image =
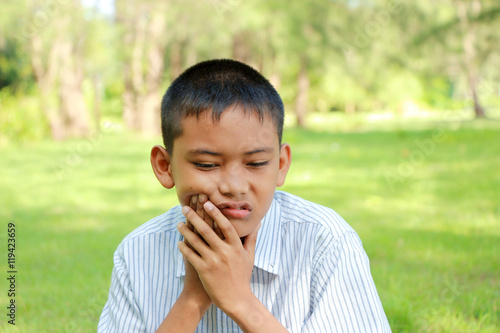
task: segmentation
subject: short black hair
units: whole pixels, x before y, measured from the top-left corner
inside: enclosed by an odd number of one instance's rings
[[[163,141],[168,154],[172,154],[174,140],[182,134],[181,121],[190,116],[199,116],[203,111],[211,110],[213,121],[219,121],[223,112],[231,106],[242,106],[244,111],[257,112],[262,122],[266,114],[271,117],[277,130],[278,137],[281,145],[284,117],[284,104],[278,93],[268,80],[256,70],[245,64],[238,61],[227,59],[216,59],[201,62],[189,68],[173,81],[163,97],[161,105],[161,122]]]

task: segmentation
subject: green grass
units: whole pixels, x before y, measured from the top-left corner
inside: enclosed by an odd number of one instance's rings
[[[466,121],[460,125],[402,122],[384,128],[355,122],[348,126],[334,122],[316,131],[288,129],[284,139],[292,145],[293,162],[286,184],[283,189],[335,209],[358,231],[371,261],[372,273],[393,332],[499,332],[500,322],[500,141],[500,124],[495,121]],[[162,188],[153,175],[149,162],[149,148],[160,142],[110,130],[87,141],[50,142],[10,145],[1,150],[0,206],[1,240],[5,244],[8,221],[15,222],[17,229],[17,318],[15,328],[6,323],[7,281],[2,277],[0,285],[0,303],[3,309],[0,332],[94,332],[107,296],[114,250],[123,237],[142,223],[177,204],[175,193]],[[434,149],[428,153],[416,142],[434,142]],[[440,140],[436,141],[436,125],[442,128]],[[0,267],[6,272],[6,258]]]

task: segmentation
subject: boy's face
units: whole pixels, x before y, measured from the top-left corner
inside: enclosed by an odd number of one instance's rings
[[[228,219],[232,223],[240,237],[245,237],[258,225],[270,207],[276,187],[283,184],[290,165],[291,157],[290,148],[287,144],[279,145],[279,140],[275,126],[271,118],[266,116],[261,123],[257,113],[248,110],[245,114],[242,108],[234,107],[225,111],[218,122],[213,122],[211,112],[204,112],[198,117],[189,117],[182,121],[182,135],[174,141],[172,156],[167,153],[163,147],[157,146],[153,148],[151,159],[156,176],[166,188],[175,187],[181,206],[189,205],[192,196],[205,193],[208,198]]]

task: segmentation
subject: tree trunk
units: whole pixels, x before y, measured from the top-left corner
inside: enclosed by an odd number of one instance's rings
[[[457,12],[464,37],[463,36],[462,45],[464,53],[463,60],[463,64],[467,77],[470,92],[473,99],[475,116],[477,118],[485,118],[485,112],[480,102],[477,89],[479,78],[479,69],[478,69],[475,45],[476,41],[476,25],[470,23],[468,18],[467,3],[460,0],[455,0]],[[477,0],[473,0],[471,4],[471,13],[476,16],[481,12],[481,3]]]
[[[306,62],[305,59],[301,59],[300,69],[299,71],[297,83],[298,90],[295,103],[295,110],[297,118],[297,125],[302,128],[306,128],[306,116],[307,108],[308,94],[310,83],[307,74]]]
[[[89,132],[89,121],[84,97],[82,88],[83,74],[83,65],[81,62],[78,48],[75,44],[75,40],[68,40],[61,44],[61,52],[59,62],[59,82],[59,94],[61,113],[63,115],[66,129],[68,135],[74,137],[81,137],[88,136]]]
[[[126,126],[130,129],[140,131],[141,127],[140,108],[142,104],[141,91],[145,89],[143,81],[143,59],[146,29],[146,15],[144,7],[123,1],[124,11],[123,16],[125,20],[123,23],[126,29],[124,36],[124,44],[131,46],[131,52],[130,57],[125,61],[124,75],[125,87],[123,95],[124,106],[123,115]]]
[[[125,82],[125,89],[123,95],[124,106],[123,117],[128,128],[147,134],[160,134],[160,111],[161,95],[160,88],[164,78],[165,32],[165,21],[163,16],[164,12],[157,6],[153,6],[146,2],[141,3],[118,1],[119,18],[126,31],[123,38],[126,45],[130,45],[132,50],[130,56],[125,62],[124,76]]]
[[[186,65],[189,67],[194,65],[197,61],[197,53],[195,48],[193,47],[188,47],[187,50],[186,61]]]
[[[161,13],[155,13],[148,27],[148,35],[150,39],[148,54],[148,68],[145,81],[147,88],[145,91],[144,104],[142,107],[143,117],[141,132],[157,135],[161,133],[161,122],[160,118],[161,98],[160,88],[164,77],[164,62],[165,46],[161,41],[164,29],[164,20]]]
[[[53,21],[43,30],[39,30],[31,36],[30,43],[31,61],[36,82],[40,91],[40,105],[49,124],[52,136],[56,140],[60,140],[69,136],[78,137],[88,136],[89,130],[89,125],[82,87],[83,76],[83,58],[81,48],[81,36],[84,30],[74,29],[75,23],[81,13],[77,8],[69,8],[64,14],[53,16]]]
[[[353,102],[347,102],[345,105],[345,113],[348,115],[354,115],[356,112],[356,104]]]
[[[277,68],[276,54],[275,54],[274,50],[272,50],[269,57],[268,58],[269,68],[270,66],[269,73],[270,71],[269,80],[270,82],[277,91],[279,92],[279,91],[281,87],[281,76],[279,71]]]
[[[181,74],[182,70],[182,66],[181,43],[178,41],[174,41],[171,46],[170,49],[170,62],[171,80],[174,80],[176,78]]]
[[[31,63],[36,82],[40,92],[39,96],[40,102],[40,107],[48,123],[50,129],[51,135],[54,140],[61,140],[65,138],[66,133],[61,115],[57,107],[52,100],[52,94],[54,89],[57,65],[58,65],[59,41],[55,39],[50,45],[47,60],[43,61],[44,56],[43,41],[41,37],[34,34],[30,40]]]
[[[92,83],[94,99],[93,100],[93,111],[94,121],[95,127],[97,131],[100,131],[101,106],[102,96],[102,83],[99,74],[94,74],[92,77]]]
[[[474,107],[475,117],[478,118],[484,118],[486,117],[484,109],[480,104],[477,92],[477,84],[475,83],[470,83],[469,85],[471,90],[472,98],[473,96]]]
[[[248,40],[247,36],[245,36],[245,34],[240,32],[236,32],[233,36],[233,46],[232,53],[233,59],[237,60],[250,65],[251,60],[251,53],[250,48],[247,44]]]

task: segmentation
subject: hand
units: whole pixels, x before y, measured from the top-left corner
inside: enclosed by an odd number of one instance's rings
[[[185,278],[184,287],[179,297],[173,305],[165,319],[157,330],[157,333],[166,333],[193,332],[204,315],[212,303],[210,297],[205,290],[197,272],[188,260],[183,255],[185,266]],[[213,228],[213,219],[204,211],[202,204],[208,200],[206,195],[200,194],[192,197],[190,201],[190,206],[194,216],[198,219],[197,223],[201,223],[206,227]],[[190,220],[186,218],[186,224],[182,224],[185,228],[189,232],[200,241],[203,242],[197,234],[197,232]],[[178,242],[195,253],[196,252],[185,238],[185,242]]]
[[[260,225],[247,236],[243,245],[231,222],[208,200],[204,205],[206,215],[209,215],[220,230],[221,237],[210,227],[192,207],[183,206],[183,212],[187,219],[198,233],[193,232],[187,225],[181,224],[177,227],[189,245],[184,242],[178,244],[181,252],[185,257],[195,268],[206,292],[215,305],[227,313],[237,308],[240,301],[253,294],[250,288],[250,279],[253,267],[257,235]]]
[[[214,228],[214,222],[210,215],[206,214],[203,205],[208,199],[205,194],[201,194],[197,195],[192,196],[189,204],[191,209],[197,213],[199,217],[205,221],[211,228]],[[199,234],[190,221],[186,217],[186,224],[189,229],[199,236]],[[192,248],[188,241],[185,238],[184,242],[191,248]]]
[[[199,278],[198,273],[188,260],[183,256],[185,267],[185,280],[183,294],[196,300],[197,304],[200,304],[202,309],[207,308],[213,303],[206,292]],[[190,205],[191,209],[197,213],[200,218],[204,220],[206,224],[213,228],[213,220],[205,211],[202,205],[207,201],[207,196],[203,194],[191,196]],[[186,217],[186,226],[192,231],[198,234],[191,222]],[[192,247],[187,240],[183,240],[185,244],[192,249]]]

